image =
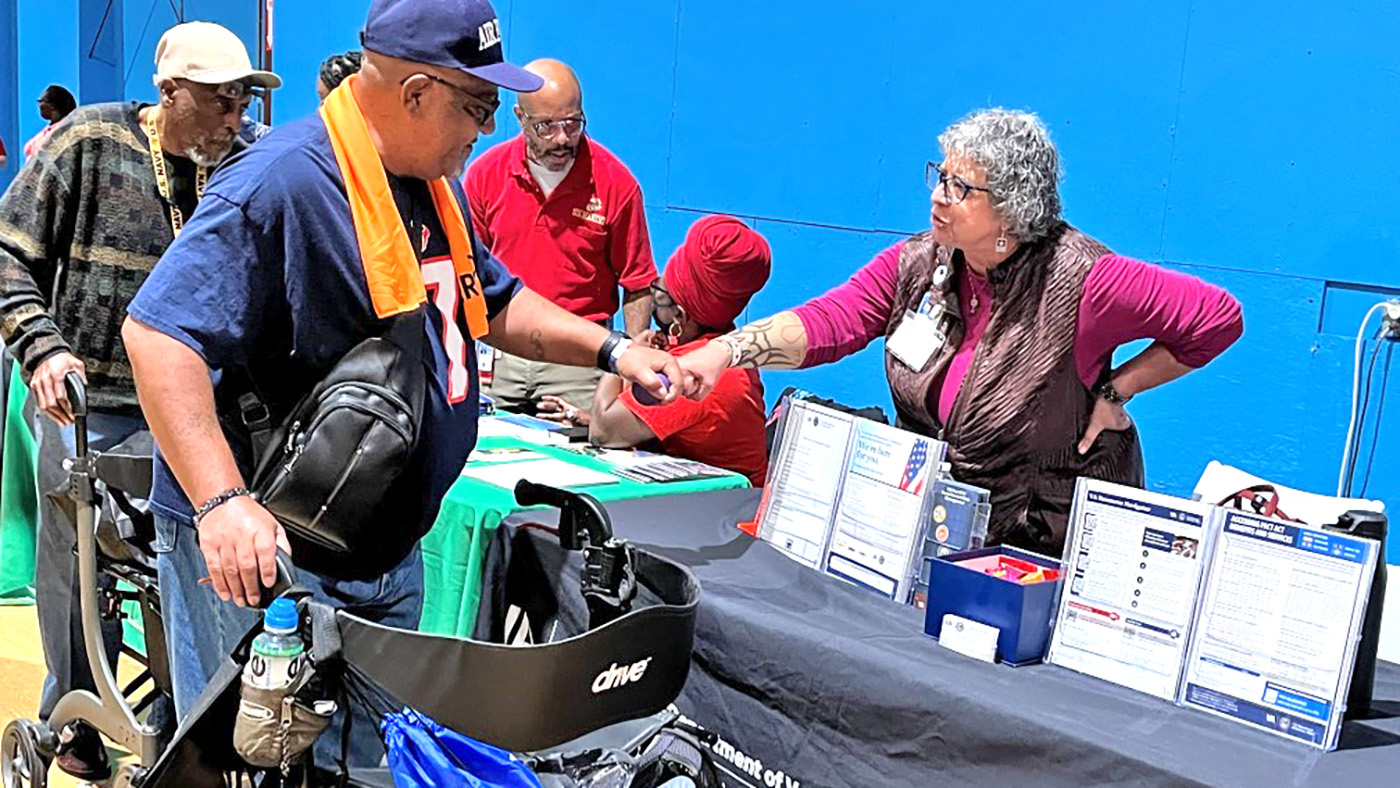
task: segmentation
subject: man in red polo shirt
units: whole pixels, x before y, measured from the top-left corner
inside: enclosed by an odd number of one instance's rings
[[[616,375],[604,375],[594,399],[589,424],[591,442],[613,448],[630,448],[657,441],[664,452],[742,473],[755,486],[763,486],[768,468],[763,390],[757,369],[732,368],[723,372],[711,393],[701,401],[682,399],[662,407],[643,404]],[[683,244],[668,261],[664,276],[652,286],[656,324],[663,330],[653,337],[653,344],[679,357],[733,329],[733,323],[768,279],[772,254],[765,239],[733,216],[709,216],[692,225]]]
[[[480,240],[531,289],[575,315],[609,326],[619,307],[619,286],[623,291],[624,330],[631,336],[646,330],[651,314],[650,284],[656,277],[640,187],[625,165],[601,145],[586,136],[581,87],[572,69],[557,60],[536,60],[525,67],[546,80],[542,90],[519,96],[515,112],[524,133],[491,149],[471,166],[465,179],[473,225]],[[496,352],[487,357],[484,351],[479,366],[483,392],[507,408],[559,418],[566,406],[587,410],[601,373],[595,370],[547,364]]]

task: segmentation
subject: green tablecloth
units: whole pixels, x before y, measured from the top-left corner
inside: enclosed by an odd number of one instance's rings
[[[514,501],[513,492],[479,480],[464,477],[458,480],[446,497],[434,526],[421,542],[425,580],[425,600],[420,630],[431,633],[469,636],[475,625],[481,593],[481,583],[486,547],[495,530],[507,516],[522,510]],[[746,477],[737,474],[724,477],[665,483],[640,483],[620,478],[618,483],[579,488],[603,501],[671,495],[750,486]],[[510,438],[482,438],[478,449],[522,447],[590,469],[608,471],[608,463],[555,446],[538,446]]]
[[[512,491],[464,477],[455,484],[444,500],[438,519],[422,542],[425,577],[425,602],[421,628],[426,632],[467,636],[475,625],[486,546],[501,520],[521,509],[515,505]],[[21,413],[28,393],[16,372],[7,407],[3,466],[0,470],[0,601],[32,602],[37,506],[37,448]],[[639,483],[620,478],[618,483],[582,488],[603,501],[659,496],[750,486],[744,477],[736,474],[720,478],[664,483]],[[478,445],[482,449],[521,447],[594,470],[608,471],[607,463],[557,447],[536,445],[512,438],[483,438]],[[139,639],[139,632],[128,631],[128,640]]]
[[[38,493],[37,488],[37,448],[30,428],[22,416],[28,393],[16,363],[7,393],[3,447],[3,456],[0,460],[0,604],[22,604],[32,602],[35,560]]]

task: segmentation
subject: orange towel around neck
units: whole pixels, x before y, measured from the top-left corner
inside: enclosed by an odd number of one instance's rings
[[[351,87],[359,76],[353,75],[327,97],[320,110],[344,181],[371,300],[378,317],[385,318],[416,309],[428,300],[420,267],[389,185],[388,178]],[[461,209],[445,177],[428,182],[436,212],[449,241],[450,251],[468,329],[473,340],[484,336],[489,330],[485,300],[475,269],[470,238]]]

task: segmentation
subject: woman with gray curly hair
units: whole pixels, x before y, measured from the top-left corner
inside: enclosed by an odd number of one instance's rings
[[[927,165],[925,176],[932,192],[931,229],[887,248],[843,285],[799,307],[747,325],[682,358],[680,364],[705,389],[728,366],[798,369],[836,361],[885,337],[886,372],[901,427],[948,441],[953,478],[992,490],[991,540],[1058,555],[1062,548],[1075,479],[1082,475],[1142,487],[1144,472],[1137,431],[1124,406],[1129,399],[1208,363],[1241,336],[1242,320],[1238,302],[1222,289],[1195,278],[1116,254],[1061,219],[1058,154],[1043,123],[1034,114],[989,108],[962,118],[938,137],[944,161]],[[1145,337],[1156,341],[1116,370],[1110,363],[1117,346]]]

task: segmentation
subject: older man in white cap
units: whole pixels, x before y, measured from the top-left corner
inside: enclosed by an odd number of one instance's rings
[[[158,104],[110,103],[79,108],[59,127],[0,200],[0,332],[21,367],[38,411],[34,425],[40,448],[41,501],[36,582],[41,632],[49,674],[41,699],[40,718],[47,718],[60,696],[71,689],[94,687],[83,649],[73,555],[74,533],[62,494],[49,494],[67,481],[60,462],[73,451],[72,413],[64,389],[65,374],[75,371],[87,381],[91,413],[87,424],[96,450],[109,447],[144,427],[130,366],[118,333],[126,308],[154,265],[194,211],[210,172],[234,150],[243,111],[255,91],[279,87],[277,75],[253,69],[244,44],[230,31],[215,24],[196,22],[175,26],[159,40],[155,61]],[[58,762],[63,770],[83,779],[101,779],[110,771],[100,739],[91,727],[64,731]],[[119,621],[107,642],[110,656],[118,645]]]

